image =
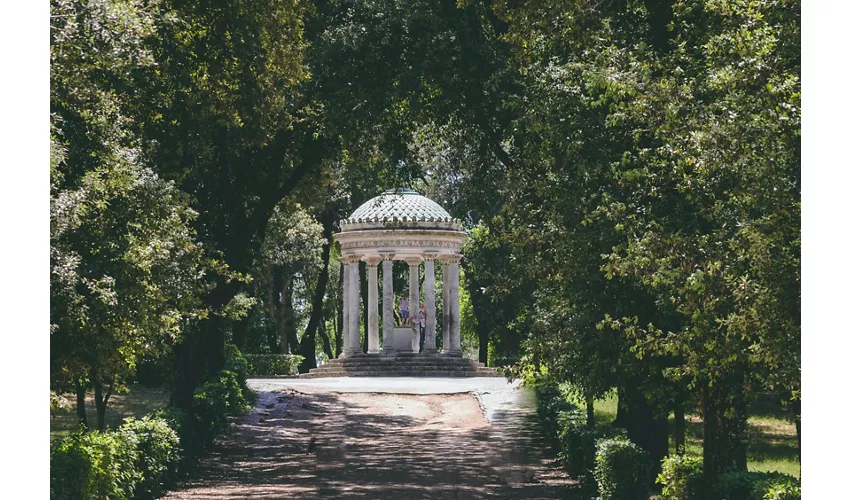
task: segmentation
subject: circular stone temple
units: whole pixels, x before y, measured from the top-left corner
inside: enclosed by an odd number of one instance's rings
[[[368,354],[394,355],[414,353],[436,355],[435,261],[442,265],[443,287],[443,355],[460,356],[459,262],[461,258],[460,249],[466,237],[459,220],[454,218],[438,204],[410,189],[398,189],[386,192],[366,202],[340,223],[340,232],[334,236],[341,246],[341,261],[345,264],[343,280],[343,357],[363,355],[360,345],[360,286],[359,261],[365,261],[368,266],[368,305],[367,318]],[[410,317],[396,325],[393,283],[393,260],[405,261],[408,265],[409,293],[408,309]],[[419,267],[424,264],[423,290],[425,310],[424,343],[420,339],[418,313],[420,301]],[[383,265],[382,301],[383,313],[382,331],[383,344],[379,346],[378,264]]]

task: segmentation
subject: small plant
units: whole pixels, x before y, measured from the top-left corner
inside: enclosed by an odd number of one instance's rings
[[[132,498],[137,483],[142,480],[142,473],[135,467],[139,457],[137,439],[132,434],[92,431],[94,432],[79,432],[54,443],[51,447],[50,487],[52,500],[97,500],[104,499],[127,500]]]
[[[596,463],[594,473],[601,500],[649,500],[650,470],[649,456],[645,451],[627,439],[622,438],[601,439],[597,442]]]
[[[801,500],[801,486],[793,484],[791,482],[770,487],[764,497],[764,500]]]
[[[164,419],[150,416],[146,416],[140,420],[128,418],[118,431],[128,438],[127,442],[135,441],[137,445],[137,455],[136,468],[142,477],[136,486],[134,499],[152,499],[161,496],[176,479],[178,466],[181,457],[177,432],[169,426],[168,422]]]
[[[666,500],[702,500],[704,491],[702,459],[697,457],[688,457],[673,455],[662,460],[662,469],[656,481],[663,485],[661,499]]]
[[[778,495],[791,495],[789,496],[779,496],[780,499],[795,498],[793,494],[800,485],[798,479],[792,476],[777,472],[731,472],[720,475],[713,496],[719,500],[764,500],[772,490]]]
[[[247,376],[287,375],[293,375],[297,373],[297,369],[303,360],[303,356],[298,355],[278,354],[245,354],[244,358],[247,364]]]

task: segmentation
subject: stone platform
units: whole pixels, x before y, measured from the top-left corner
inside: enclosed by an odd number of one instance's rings
[[[396,355],[370,354],[358,355],[330,360],[330,362],[299,376],[299,378],[351,377],[502,377],[496,372],[480,363],[469,359],[457,356],[447,356],[440,354],[409,354],[405,353]]]

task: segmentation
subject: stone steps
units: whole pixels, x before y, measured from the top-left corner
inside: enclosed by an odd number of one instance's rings
[[[362,355],[332,360],[328,363],[300,376],[300,378],[343,377],[494,377],[501,376],[489,368],[485,367],[482,363],[456,356],[402,354],[397,356],[373,355]]]

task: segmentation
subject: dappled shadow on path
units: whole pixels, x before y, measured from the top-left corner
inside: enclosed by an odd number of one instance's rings
[[[566,478],[548,454],[534,415],[527,407],[505,405],[494,412],[489,424],[472,394],[413,396],[385,394],[303,394],[291,393],[261,393],[256,411],[236,422],[231,433],[219,442],[213,454],[203,462],[194,476],[198,478],[165,498],[215,500],[245,498],[351,498],[374,499],[424,498],[502,498],[521,499],[544,498],[571,498],[575,484]]]

